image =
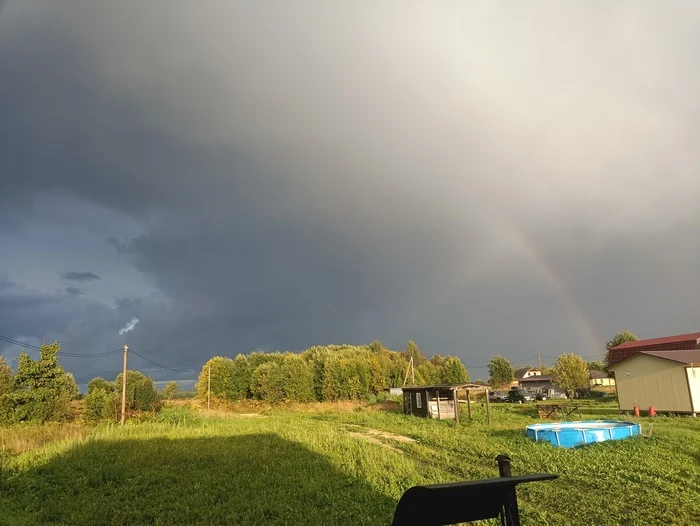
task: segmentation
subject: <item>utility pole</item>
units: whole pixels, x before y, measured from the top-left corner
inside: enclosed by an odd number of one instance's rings
[[[208,365],[208,389],[207,398],[208,410],[210,410],[210,405],[211,385],[211,365]]]
[[[542,365],[541,356],[542,355],[538,354],[538,358],[539,366],[540,374],[542,371]]]
[[[125,424],[126,398],[127,376],[127,363],[128,347],[125,343],[124,348],[123,370],[122,389],[122,394],[121,417],[121,425]]]
[[[403,383],[403,387],[405,387],[407,382],[409,371],[410,369],[411,373],[412,381],[412,385],[415,385],[415,379],[413,365],[413,359],[414,358],[410,357],[405,376]]]

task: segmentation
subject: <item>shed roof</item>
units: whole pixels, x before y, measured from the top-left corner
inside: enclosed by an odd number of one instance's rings
[[[685,334],[658,338],[626,342],[612,348],[610,350],[637,348],[652,345],[661,345],[685,342],[700,339],[700,333],[691,333]]]
[[[531,382],[551,382],[552,378],[548,375],[536,375],[530,377],[522,378],[518,381],[522,383]]]
[[[700,364],[700,350],[681,350],[677,351],[641,351],[614,364],[608,368],[613,369],[621,364],[639,355],[647,355],[672,361],[686,365],[695,364]]]
[[[492,389],[489,385],[470,383],[459,383],[457,384],[438,384],[434,385],[412,386],[404,386],[402,389],[405,391],[414,391],[430,389],[442,389],[446,390],[465,389],[486,389],[484,388]]]

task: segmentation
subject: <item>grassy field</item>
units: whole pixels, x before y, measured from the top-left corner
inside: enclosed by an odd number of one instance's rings
[[[199,416],[178,408],[167,410],[158,422],[124,426],[20,428],[0,429],[2,472],[0,479],[0,524],[389,524],[400,495],[412,485],[484,478],[498,476],[494,457],[502,452],[511,456],[514,474],[547,472],[559,475],[559,480],[520,486],[519,493],[523,525],[700,524],[700,419],[660,417],[654,418],[654,436],[599,444],[573,450],[558,449],[528,440],[523,433],[523,426],[536,420],[525,406],[501,404],[494,408],[494,425],[486,425],[483,409],[477,405],[474,421],[460,423],[431,421],[378,410],[335,411],[269,410],[258,416],[252,414]],[[614,405],[589,405],[583,418],[601,418],[614,413]],[[650,419],[641,419],[646,432]]]

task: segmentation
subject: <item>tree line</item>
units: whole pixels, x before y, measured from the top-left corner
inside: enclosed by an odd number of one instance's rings
[[[617,333],[613,338],[606,343],[606,352],[604,360],[588,362],[582,357],[574,353],[561,354],[551,368],[543,368],[542,375],[550,375],[554,384],[569,393],[589,387],[590,370],[606,370],[608,362],[608,354],[611,348],[626,342],[638,340],[637,336],[628,330]],[[489,384],[495,387],[503,387],[509,385],[515,380],[514,369],[508,359],[499,355],[492,358],[488,365],[490,377]]]
[[[409,365],[412,358],[413,372],[408,374],[408,383],[414,380],[417,385],[469,382],[469,376],[465,366],[458,357],[436,355],[429,359],[423,354],[415,342],[409,341],[406,349],[402,351],[388,350],[379,340],[364,346],[339,345],[315,346],[300,353],[255,351],[247,355],[239,354],[234,358],[217,356],[210,359],[202,367],[195,389],[201,399],[206,399],[210,389],[212,397],[231,401],[249,399],[260,400],[272,403],[286,401],[307,402],[318,401],[361,400],[377,394],[390,387],[401,387],[406,379]]]

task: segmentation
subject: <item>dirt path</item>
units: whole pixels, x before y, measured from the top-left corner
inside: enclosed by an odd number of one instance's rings
[[[394,451],[400,452],[402,451],[386,441],[389,440],[405,443],[413,443],[417,442],[413,438],[371,428],[367,428],[357,425],[351,425],[346,426],[349,428],[348,434],[354,437],[360,438],[368,442],[373,443]]]

